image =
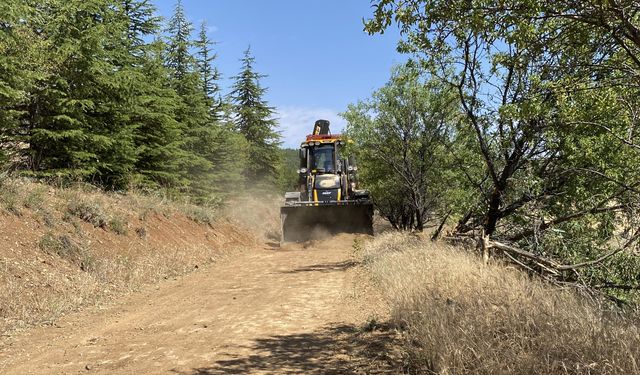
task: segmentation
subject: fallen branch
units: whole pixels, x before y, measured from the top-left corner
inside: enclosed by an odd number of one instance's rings
[[[495,241],[489,241],[490,246],[491,246],[499,249],[505,251],[519,255],[551,268],[556,269],[561,266],[556,262],[552,260],[544,258],[527,251]]]
[[[576,269],[594,265],[600,263],[624,250],[633,244],[640,236],[640,228],[624,245],[617,249],[597,259],[573,265],[563,266],[558,267],[561,270],[574,270]]]
[[[570,214],[566,216],[557,218],[548,222],[542,223],[538,229],[539,231],[543,231],[552,227],[555,225],[563,223],[579,218],[588,214],[597,214],[622,210],[627,206],[623,205],[618,205],[605,207],[601,207],[602,204],[606,204],[608,200],[604,200],[595,207]],[[516,242],[520,240],[533,234],[535,229],[529,229],[524,231],[509,238],[510,241]]]
[[[500,250],[501,255],[510,262],[528,272],[535,274],[545,280],[556,285],[570,287],[585,293],[591,298],[601,296],[620,305],[625,305],[625,301],[603,292],[604,289],[615,289],[629,291],[640,290],[640,285],[630,285],[607,283],[588,286],[577,271],[581,268],[593,266],[600,264],[631,246],[640,238],[640,227],[635,234],[620,247],[596,259],[570,265],[561,264],[552,259],[546,258],[508,244],[487,239],[488,237],[477,234],[473,235],[466,233],[443,237],[445,240],[463,242],[474,240],[476,245],[476,250],[480,250],[486,264],[489,247]],[[578,283],[567,279],[566,271],[572,272],[578,281]]]
[[[532,262],[545,272],[556,276],[560,275],[563,271],[575,271],[581,268],[594,266],[603,262],[621,252],[630,246],[640,238],[640,228],[624,245],[596,259],[575,264],[567,265],[558,263],[557,261],[537,255],[531,252],[501,242],[490,240],[486,237],[465,233],[444,237],[446,240],[463,242],[472,239],[476,241],[477,248],[481,250],[484,262],[488,261],[488,249],[493,248],[501,250],[510,260],[529,271],[533,271],[532,267],[526,265],[521,261],[517,260],[514,256],[525,258]]]
[[[585,262],[572,265],[561,265],[557,267],[560,270],[576,270],[576,269],[594,265],[600,263],[624,250],[624,246],[620,248],[615,250],[597,259]]]

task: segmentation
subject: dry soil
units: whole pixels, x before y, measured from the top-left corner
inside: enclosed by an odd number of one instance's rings
[[[365,285],[353,246],[356,236],[343,234],[326,240],[297,244],[281,245],[267,242],[199,269],[191,274],[147,287],[105,307],[93,308],[63,317],[52,326],[33,328],[4,341],[0,346],[0,374],[153,374],[157,373],[190,374],[292,373],[398,373],[401,369],[392,352],[395,334],[390,330],[362,328],[373,312],[376,299]]]

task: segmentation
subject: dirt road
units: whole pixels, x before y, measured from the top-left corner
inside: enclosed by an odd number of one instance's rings
[[[192,274],[145,289],[103,309],[92,309],[65,317],[51,327],[35,328],[12,339],[0,349],[0,374],[144,374],[151,373],[196,374],[286,373],[383,373],[396,372],[387,355],[390,332],[367,333],[360,329],[369,314],[360,284],[356,282],[358,269],[353,253],[354,235],[341,235],[328,240],[305,245],[287,245],[281,248],[274,244],[267,244],[199,269]]]

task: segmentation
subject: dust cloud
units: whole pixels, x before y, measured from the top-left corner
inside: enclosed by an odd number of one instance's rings
[[[228,202],[223,210],[223,216],[235,221],[238,225],[247,228],[256,236],[267,240],[276,241],[280,241],[281,236],[280,219],[280,206],[283,200],[279,197],[271,196],[265,196],[261,198],[257,198],[254,196],[242,196],[234,198]]]
[[[321,226],[315,226],[312,230],[310,234],[309,239],[313,241],[316,240],[324,240],[332,237],[332,233],[325,227]]]

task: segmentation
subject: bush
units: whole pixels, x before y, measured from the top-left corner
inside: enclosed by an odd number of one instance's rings
[[[120,235],[126,235],[127,233],[127,221],[124,219],[120,217],[116,216],[109,220],[109,228],[114,232]]]
[[[23,204],[27,208],[34,209],[38,209],[42,207],[44,201],[44,197],[46,190],[43,186],[37,186],[30,191],[25,198]]]
[[[200,224],[212,224],[215,220],[214,210],[206,207],[192,205],[187,205],[182,208],[182,212],[190,219]]]
[[[47,232],[39,241],[38,245],[41,250],[49,254],[56,255],[73,263],[78,265],[83,271],[93,271],[95,267],[95,260],[93,256],[87,248],[78,244],[66,235],[54,236],[51,232]]]
[[[96,202],[90,202],[84,199],[73,199],[69,201],[67,208],[68,213],[78,218],[95,226],[95,227],[106,228],[107,224],[107,219],[100,205]]]

